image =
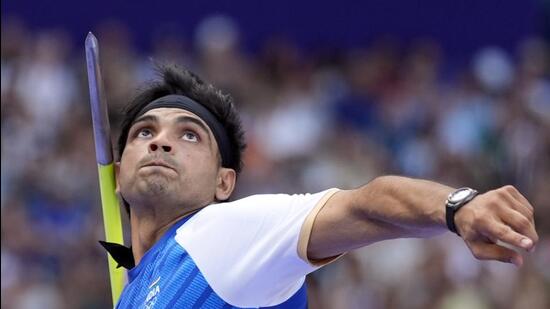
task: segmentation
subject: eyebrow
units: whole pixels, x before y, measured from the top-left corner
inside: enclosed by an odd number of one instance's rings
[[[188,122],[195,124],[201,128],[204,132],[204,133],[210,141],[210,138],[209,129],[203,122],[196,118],[188,116],[178,116],[176,119],[176,123],[190,123]]]
[[[141,122],[153,122],[158,123],[158,117],[154,115],[145,115],[140,117],[133,122],[131,126],[132,127]]]
[[[210,140],[210,136],[208,127],[201,121],[198,119],[193,117],[187,116],[178,116],[175,121],[177,123],[191,123],[195,124],[201,128],[204,132],[204,133],[207,137],[209,141]],[[150,122],[157,123],[159,122],[159,118],[155,115],[144,115],[135,120],[131,127],[132,127],[139,123],[144,122]]]

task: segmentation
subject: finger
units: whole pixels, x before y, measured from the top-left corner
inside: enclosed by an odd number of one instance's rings
[[[504,187],[515,200],[518,201],[522,208],[526,208],[531,214],[534,212],[534,208],[530,203],[515,187],[511,186],[508,186]]]
[[[502,217],[503,222],[509,225],[512,229],[521,234],[527,237],[532,241],[534,246],[538,240],[538,236],[533,223],[521,213],[513,209],[504,209]],[[530,250],[532,246],[524,249]]]
[[[530,250],[533,245],[533,240],[524,235],[520,234],[508,225],[501,223],[495,223],[486,228],[484,233],[486,237],[490,239],[496,243],[497,240],[507,243],[514,246],[522,248],[526,250]]]
[[[523,203],[521,202],[509,192],[503,192],[502,197],[506,201],[504,209],[507,210],[512,209],[518,212],[526,218],[534,225],[533,214],[532,210],[527,206],[523,205]]]
[[[519,267],[523,264],[523,257],[518,253],[513,250],[491,243],[481,242],[482,241],[471,244],[470,248],[473,254],[477,259],[482,260],[496,260],[507,263],[511,263]]]

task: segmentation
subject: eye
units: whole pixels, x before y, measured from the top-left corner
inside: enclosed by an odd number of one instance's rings
[[[199,140],[199,139],[198,135],[193,132],[189,131],[185,131],[182,137],[182,138],[187,141],[194,142],[198,142]]]
[[[139,137],[144,138],[152,136],[152,134],[151,130],[146,128],[143,128],[138,130],[136,136]]]

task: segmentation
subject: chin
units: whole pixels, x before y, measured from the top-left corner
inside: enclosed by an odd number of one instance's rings
[[[163,195],[169,192],[170,181],[169,181],[163,177],[149,177],[143,180],[138,191],[142,194],[152,196],[156,196]]]

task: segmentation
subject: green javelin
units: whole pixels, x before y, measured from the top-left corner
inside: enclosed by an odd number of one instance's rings
[[[85,44],[87,68],[94,135],[95,146],[98,169],[101,197],[103,217],[106,239],[109,242],[123,244],[123,239],[120,208],[115,192],[115,178],[112,147],[110,135],[110,126],[108,116],[107,104],[105,98],[99,65],[98,41],[95,36],[90,32],[86,38]],[[117,303],[123,288],[125,280],[125,272],[123,268],[117,268],[116,262],[108,254],[108,261],[113,305]]]

